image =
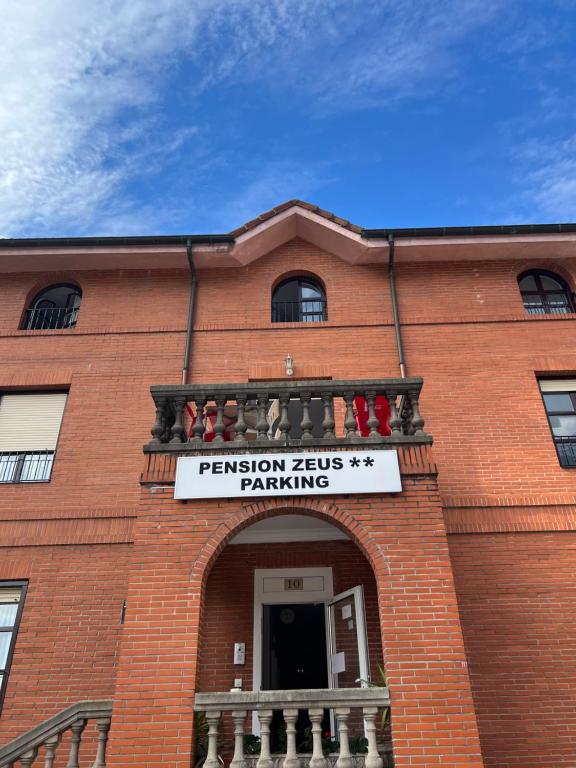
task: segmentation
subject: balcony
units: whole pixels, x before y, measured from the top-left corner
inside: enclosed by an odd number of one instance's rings
[[[191,453],[254,450],[261,451],[293,448],[361,446],[371,447],[400,445],[431,444],[432,438],[424,432],[424,422],[419,409],[419,397],[423,382],[421,378],[341,381],[327,380],[256,382],[233,384],[153,386],[151,391],[156,407],[156,419],[151,430],[152,440],[144,447],[145,453]]]

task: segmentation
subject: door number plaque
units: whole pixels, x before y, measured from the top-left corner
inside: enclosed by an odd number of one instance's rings
[[[284,591],[301,591],[304,589],[303,578],[284,578]]]

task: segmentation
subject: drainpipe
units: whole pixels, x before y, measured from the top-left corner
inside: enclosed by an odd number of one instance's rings
[[[196,269],[194,264],[191,241],[187,240],[186,251],[189,264],[191,277],[190,288],[190,294],[188,318],[185,348],[182,373],[182,384],[186,384],[188,380],[189,365],[191,345],[193,329],[197,281],[198,282]]]
[[[395,243],[393,235],[389,233],[388,237],[389,251],[389,261],[388,272],[392,303],[395,332],[399,366],[401,378],[406,378],[406,369],[404,360],[404,356],[398,307],[395,280],[394,263],[395,247]]]

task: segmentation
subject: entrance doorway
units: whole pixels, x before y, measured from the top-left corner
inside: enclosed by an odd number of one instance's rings
[[[326,613],[324,604],[287,603],[263,605],[262,620],[262,690],[316,689],[329,687],[328,678],[328,662],[326,640]],[[271,725],[271,745],[273,750],[283,751],[285,737],[282,714],[275,711]],[[296,737],[300,751],[307,749],[309,721],[306,711],[300,711],[296,724]],[[330,731],[330,715],[326,710],[322,725],[323,732]]]
[[[326,638],[325,604],[312,604],[291,603],[264,605],[262,619],[262,690],[310,689],[327,688],[329,683]]]

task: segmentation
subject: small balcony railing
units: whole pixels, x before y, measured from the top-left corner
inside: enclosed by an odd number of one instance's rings
[[[327,304],[326,299],[316,298],[311,298],[292,301],[272,300],[272,322],[318,322],[327,320]]]
[[[331,689],[214,693],[196,693],[194,711],[204,714],[208,730],[202,736],[196,728],[197,752],[200,738],[205,738],[205,757],[202,768],[222,768],[220,752],[232,752],[231,745],[222,744],[220,738],[221,725],[225,725],[227,716],[232,719],[234,738],[234,754],[230,764],[231,768],[308,768],[329,768],[334,765],[338,768],[352,768],[355,764],[370,768],[387,768],[392,765],[389,749],[382,745],[379,732],[384,711],[391,705],[388,688],[357,688],[353,689]],[[257,747],[258,757],[252,757],[245,752],[246,728],[250,715],[256,712],[260,733]],[[273,755],[271,747],[271,724],[275,713],[280,714],[284,724],[285,748],[281,754]],[[303,755],[298,743],[297,722],[304,713],[309,725],[311,747]],[[332,710],[336,728],[331,745],[326,745],[322,725],[327,710]],[[363,753],[360,761],[353,760],[352,741],[358,744],[358,736],[363,740]],[[362,734],[352,732],[356,724],[360,724]],[[329,755],[326,746],[331,746]]]
[[[54,307],[48,307],[46,308],[30,308],[26,310],[21,327],[24,330],[38,330],[65,329],[75,327],[79,311],[79,307],[74,308]]]
[[[54,451],[35,451],[31,452],[0,452],[0,483],[18,483],[49,482],[51,475],[54,457]]]
[[[555,437],[555,442],[561,466],[569,468],[572,467],[576,467],[576,437]]]
[[[422,378],[340,381],[326,380],[204,385],[154,386],[150,389],[156,405],[156,419],[151,430],[152,440],[144,449],[149,452],[252,448],[276,449],[286,447],[336,446],[349,444],[430,443],[432,438],[423,431],[424,422],[419,409],[419,396],[422,385]]]

